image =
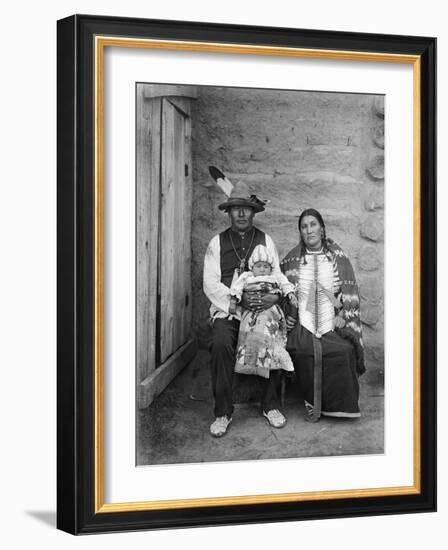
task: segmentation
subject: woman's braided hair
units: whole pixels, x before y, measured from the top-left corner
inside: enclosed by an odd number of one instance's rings
[[[300,253],[299,262],[303,258],[306,264],[306,248],[303,243],[300,230],[302,221],[305,216],[312,216],[316,218],[320,225],[323,231],[322,242],[322,250],[325,255],[328,256],[329,252],[326,234],[325,224],[321,215],[316,209],[312,208],[308,208],[303,211],[300,216],[298,222],[298,227],[300,238],[300,242],[303,244],[300,248]]]

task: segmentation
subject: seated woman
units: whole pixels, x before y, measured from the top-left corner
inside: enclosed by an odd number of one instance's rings
[[[299,243],[286,256],[281,263],[281,269],[295,287],[298,301],[298,316],[286,315],[289,332],[287,348],[291,356],[299,383],[304,395],[308,421],[315,422],[323,415],[338,417],[360,417],[358,376],[365,372],[364,358],[359,307],[360,303],[357,283],[351,263],[341,248],[333,241],[326,237],[324,220],[316,209],[306,209],[300,216],[298,224],[300,236]]]

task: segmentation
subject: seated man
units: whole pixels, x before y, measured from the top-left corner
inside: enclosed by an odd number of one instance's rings
[[[219,209],[228,213],[231,226],[211,239],[206,252],[204,262],[204,291],[211,303],[210,312],[212,327],[211,368],[212,386],[215,404],[214,410],[215,420],[210,427],[210,434],[215,437],[224,436],[232,419],[233,408],[232,389],[232,382],[235,363],[235,353],[241,316],[241,307],[257,311],[262,311],[273,306],[279,299],[278,295],[266,294],[262,296],[243,294],[241,305],[234,314],[229,313],[230,297],[230,285],[242,273],[248,270],[248,260],[256,246],[261,244],[267,248],[274,259],[273,266],[273,273],[280,273],[278,255],[272,239],[264,232],[253,226],[253,219],[256,213],[264,211],[265,203],[249,193],[247,186],[240,181],[233,188],[226,202],[219,205]],[[280,398],[281,371],[273,371],[268,379],[261,379],[262,387],[261,405],[263,414],[271,426],[279,429],[285,425],[286,419],[279,410]]]

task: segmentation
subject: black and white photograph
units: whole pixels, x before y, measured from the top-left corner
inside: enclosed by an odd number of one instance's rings
[[[140,82],[136,84],[136,216],[135,239],[136,263],[136,465],[172,464],[361,455],[384,454],[384,229],[385,189],[388,183],[384,168],[385,95],[376,94],[184,85]]]

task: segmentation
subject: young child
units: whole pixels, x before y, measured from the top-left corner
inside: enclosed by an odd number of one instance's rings
[[[239,331],[236,359],[235,372],[243,374],[255,374],[268,379],[270,371],[281,369],[292,372],[294,371],[291,359],[285,348],[287,331],[285,317],[280,306],[276,304],[271,307],[259,312],[248,310],[243,310]],[[267,294],[277,294],[287,297],[293,308],[297,309],[297,301],[295,296],[294,287],[282,273],[272,275],[273,258],[265,246],[257,245],[248,261],[249,270],[241,274],[239,278],[232,284],[230,291],[231,295],[229,313],[235,313],[237,304],[241,299],[243,292],[256,293],[261,296]]]

